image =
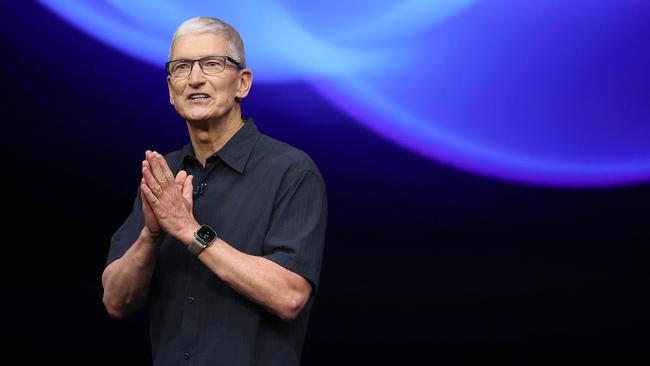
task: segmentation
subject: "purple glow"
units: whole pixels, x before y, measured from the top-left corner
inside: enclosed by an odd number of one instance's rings
[[[50,9],[104,42],[160,67],[166,59],[168,40],[177,24],[195,14],[217,14],[238,27],[247,42],[249,63],[258,82],[273,83],[308,79],[319,93],[371,130],[412,151],[432,159],[487,176],[531,184],[579,187],[597,187],[650,181],[650,54],[649,1],[624,0],[613,2],[573,1],[565,3],[543,1],[399,0],[345,2],[347,12],[340,12],[341,3],[332,2],[313,4],[289,0],[210,4],[186,2],[166,2],[164,6],[147,1],[126,3],[41,0]],[[261,28],[258,19],[249,14],[263,14],[274,26]]]

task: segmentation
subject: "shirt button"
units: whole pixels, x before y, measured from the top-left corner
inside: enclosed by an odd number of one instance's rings
[[[187,360],[191,359],[190,358],[190,354],[189,353],[185,353],[184,355],[184,359]]]
[[[194,303],[195,299],[194,297],[190,297],[187,299],[189,303]]]

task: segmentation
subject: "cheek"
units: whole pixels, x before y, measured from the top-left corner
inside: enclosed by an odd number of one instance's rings
[[[172,104],[176,105],[180,104],[181,100],[182,92],[179,87],[172,87],[170,90],[170,100]]]
[[[215,94],[215,101],[217,105],[222,105],[226,104],[228,100],[227,94],[225,91],[221,91],[216,93]]]
[[[235,99],[237,91],[237,84],[229,80],[219,80],[219,82],[215,81],[212,85],[213,89],[215,92],[215,98],[218,104],[225,104],[229,103]]]

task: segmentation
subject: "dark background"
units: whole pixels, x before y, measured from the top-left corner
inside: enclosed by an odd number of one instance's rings
[[[650,184],[603,189],[567,189],[534,187],[493,180],[447,167],[404,150],[370,132],[326,102],[306,84],[256,85],[243,105],[245,115],[253,116],[261,131],[303,149],[312,156],[326,179],[331,210],[320,292],[312,314],[302,365],[357,364],[438,364],[514,363],[647,364],[650,360],[648,328],[648,261]],[[3,216],[3,349],[22,358],[89,364],[146,364],[150,358],[145,314],[119,321],[108,318],[102,304],[101,278],[110,238],[131,209],[140,175],[140,162],[146,149],[169,152],[186,143],[186,127],[169,104],[162,68],[153,68],[93,40],[37,5],[28,3],[4,10],[4,22],[0,22],[3,120],[2,168]]]

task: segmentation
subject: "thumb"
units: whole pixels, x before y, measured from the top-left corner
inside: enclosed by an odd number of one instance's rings
[[[193,202],[193,186],[192,182],[193,180],[193,176],[189,174],[183,183],[182,195],[191,205]]]
[[[180,170],[176,176],[175,179],[175,183],[178,187],[178,188],[182,190],[183,188],[183,184],[187,176],[187,172],[183,170]]]

